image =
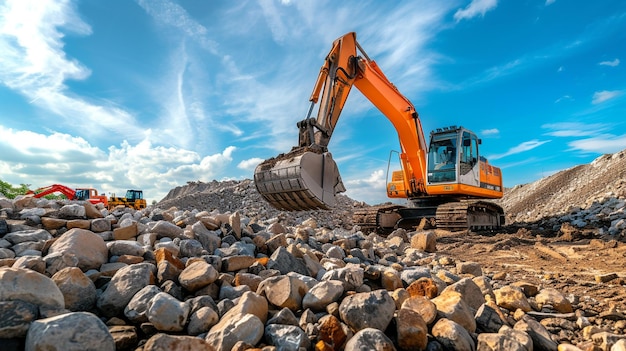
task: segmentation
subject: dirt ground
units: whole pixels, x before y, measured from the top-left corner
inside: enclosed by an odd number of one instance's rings
[[[484,274],[497,277],[506,274],[506,281],[526,281],[536,284],[541,288],[551,287],[582,301],[591,301],[590,305],[596,305],[600,311],[613,306],[626,315],[626,242],[608,239],[596,239],[581,237],[568,238],[558,237],[552,233],[533,231],[522,228],[509,227],[505,232],[489,233],[437,231],[437,249],[439,254],[448,255],[457,260],[480,263]]]

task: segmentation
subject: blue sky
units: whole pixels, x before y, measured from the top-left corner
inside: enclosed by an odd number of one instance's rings
[[[483,140],[481,153],[502,168],[506,187],[529,182],[626,147],[626,2],[621,0],[417,1],[201,1],[183,0],[83,1],[5,0],[0,2],[0,179],[13,184],[31,184],[33,188],[59,182],[73,187],[92,186],[105,193],[124,194],[126,189],[141,188],[149,201],[161,199],[171,189],[187,182],[252,178],[254,168],[261,160],[289,150],[297,141],[296,122],[305,117],[312,86],[334,39],[353,30],[365,51],[418,110],[426,134],[438,126],[461,125],[475,131]],[[386,201],[384,186],[390,150],[399,150],[397,135],[390,122],[353,88],[330,144],[350,197],[373,204]]]

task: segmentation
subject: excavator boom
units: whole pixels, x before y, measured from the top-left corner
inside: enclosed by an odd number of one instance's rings
[[[298,123],[299,133],[299,144],[289,152],[267,160],[257,166],[254,176],[256,186],[261,195],[274,207],[285,210],[300,210],[327,209],[335,204],[335,195],[345,190],[335,162],[327,148],[329,142],[352,87],[356,86],[366,97],[390,119],[398,131],[405,157],[403,161],[405,167],[420,175],[418,180],[407,178],[405,187],[415,193],[424,193],[425,155],[426,145],[418,116],[411,102],[399,92],[378,67],[375,62],[369,59],[356,40],[356,34],[352,32],[336,39],[321,68],[310,98],[311,107],[306,118]],[[319,104],[316,118],[310,118],[315,104]],[[364,57],[358,56],[357,49],[361,51]]]

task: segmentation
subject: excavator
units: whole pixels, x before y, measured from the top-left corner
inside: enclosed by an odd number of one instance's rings
[[[327,147],[352,87],[356,87],[393,125],[398,135],[400,146],[399,156],[400,170],[393,171],[386,188],[388,198],[407,199],[407,206],[389,203],[365,208],[354,213],[353,222],[364,230],[388,233],[397,228],[410,229],[426,225],[447,230],[494,229],[504,225],[504,210],[490,199],[502,198],[503,193],[501,168],[493,166],[479,153],[480,139],[468,129],[458,126],[438,128],[430,134],[430,141],[427,147],[419,116],[414,106],[388,79],[374,60],[370,59],[356,39],[356,33],[350,32],[335,40],[321,68],[309,100],[311,104],[305,119],[297,123],[300,141],[290,151],[264,161],[255,168],[254,181],[260,195],[276,209],[288,211],[315,210],[330,210],[336,203],[336,195],[346,190],[340,177],[337,165]],[[314,107],[318,103],[317,117],[311,117]]]
[[[33,191],[30,191],[26,194],[32,194],[36,198],[40,198],[58,191],[70,200],[84,201],[88,201],[93,204],[103,203],[106,208],[108,205],[107,197],[104,195],[99,195],[97,190],[92,188],[81,188],[73,189],[67,186],[59,184],[53,184],[51,185],[39,188]]]

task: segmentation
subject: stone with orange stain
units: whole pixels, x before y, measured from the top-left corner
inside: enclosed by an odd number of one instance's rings
[[[269,261],[269,257],[261,257],[257,259],[257,262],[262,265],[265,266],[266,266]]]
[[[326,344],[319,350],[342,350],[344,345],[348,338],[346,330],[339,319],[332,315],[326,315],[319,320],[319,332],[318,336],[321,342]],[[322,346],[319,343],[315,345],[317,350],[318,345]]]
[[[433,279],[425,277],[422,277],[410,284],[406,289],[411,297],[418,296],[423,296],[427,297],[431,299],[436,297],[438,294],[438,289]]]
[[[122,255],[118,258],[117,262],[120,262],[128,264],[134,264],[139,263],[144,261],[144,258],[139,256],[129,255]]]
[[[319,340],[315,345],[315,351],[334,351],[334,349],[327,343],[322,340]]]
[[[165,248],[160,248],[156,250],[155,251],[155,256],[157,264],[157,265],[163,260],[167,261],[172,264],[176,267],[182,270],[183,269],[185,268],[185,264],[179,259],[173,256],[171,252]]]

